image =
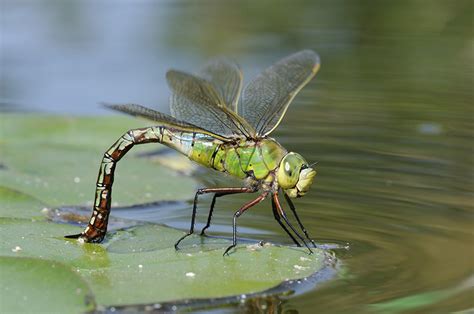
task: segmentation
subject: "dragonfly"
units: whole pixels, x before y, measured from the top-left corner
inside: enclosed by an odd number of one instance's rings
[[[315,75],[320,67],[319,55],[312,50],[304,50],[286,57],[265,70],[242,89],[243,76],[239,65],[226,59],[216,59],[208,63],[195,75],[175,70],[167,71],[166,78],[172,92],[170,99],[171,116],[137,104],[104,104],[114,110],[153,121],[153,126],[128,130],[104,153],[99,169],[92,215],[85,230],[79,234],[65,236],[84,242],[100,243],[106,234],[111,205],[115,169],[119,161],[135,145],[151,143],[161,143],[185,155],[191,160],[199,164],[242,180],[242,186],[236,187],[201,188],[195,194],[189,231],[174,244],[177,251],[183,239],[194,233],[198,199],[200,195],[213,194],[206,225],[201,232],[202,236],[210,226],[216,199],[228,195],[246,193],[258,193],[257,197],[241,206],[233,215],[233,231],[232,244],[224,251],[225,256],[237,245],[237,219],[250,208],[267,198],[271,198],[273,217],[298,247],[304,246],[312,253],[309,243],[317,247],[300,220],[292,199],[304,196],[309,191],[317,171],[298,153],[290,152],[269,135],[278,127],[294,97]],[[280,194],[284,197],[304,236],[291,223],[280,201]]]

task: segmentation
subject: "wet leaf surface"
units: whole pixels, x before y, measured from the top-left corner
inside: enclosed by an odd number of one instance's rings
[[[192,298],[213,298],[252,293],[269,289],[286,280],[307,277],[327,265],[326,254],[317,249],[316,254],[308,255],[306,250],[302,248],[284,247],[268,244],[261,245],[257,243],[241,245],[229,256],[223,256],[224,249],[232,243],[228,239],[193,236],[183,242],[181,250],[175,251],[173,244],[184,233],[166,226],[154,225],[143,225],[109,234],[104,244],[81,244],[74,240],[65,240],[62,235],[79,232],[79,227],[50,222],[25,219],[1,218],[0,229],[2,236],[0,251],[1,256],[34,257],[64,263],[71,266],[90,286],[98,303],[104,305],[114,305],[161,302]]]
[[[0,268],[1,272],[0,281],[1,285],[0,289],[1,293],[0,312],[5,313],[83,313],[95,309],[95,303],[92,292],[87,284],[80,275],[73,271],[71,267],[55,261],[33,258],[11,257],[0,256]]]
[[[35,198],[23,193],[6,187],[0,186],[0,198],[1,202],[0,209],[0,217],[32,218],[35,217],[38,219],[43,219],[43,215],[41,214],[41,210],[45,208],[45,204]],[[22,208],[22,211],[17,209]]]

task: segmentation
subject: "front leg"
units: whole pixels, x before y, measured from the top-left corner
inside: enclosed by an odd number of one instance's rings
[[[118,161],[135,145],[155,142],[159,142],[162,137],[163,128],[159,127],[147,127],[128,131],[111,146],[107,152],[105,152],[102,160],[97,181],[93,212],[89,221],[88,225],[82,233],[78,234],[64,236],[67,238],[75,238],[85,242],[102,242],[105,236],[111,207],[111,199],[115,168]]]
[[[297,231],[290,222],[287,217],[285,213],[285,212],[281,206],[278,196],[277,192],[273,194],[273,200],[277,210],[277,212],[290,228],[303,243],[308,250],[311,255],[313,252],[308,245],[305,240]]]
[[[310,237],[306,229],[302,223],[296,211],[296,208],[293,203],[289,197],[286,193],[283,193],[286,200],[298,223],[301,229],[305,235],[308,240],[312,243],[314,248],[317,248],[317,246],[313,239],[311,238]]]
[[[272,208],[273,214],[275,219],[282,228],[288,235],[298,247],[301,247],[301,245],[290,232],[281,220],[280,214],[278,211],[277,207],[273,198],[272,199]]]

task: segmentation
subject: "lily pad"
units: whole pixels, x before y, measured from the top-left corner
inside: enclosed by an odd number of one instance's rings
[[[1,293],[0,312],[3,313],[79,313],[94,310],[95,304],[92,293],[84,280],[69,267],[58,262],[32,258],[4,257],[0,257],[0,289]]]
[[[0,256],[36,257],[59,262],[72,266],[75,270],[90,286],[98,303],[103,305],[140,304],[195,298],[213,298],[252,293],[269,289],[286,280],[307,277],[326,266],[326,256],[320,250],[310,256],[304,248],[283,247],[270,244],[261,245],[257,244],[239,245],[231,256],[223,256],[224,249],[232,243],[227,239],[193,236],[186,240],[181,250],[175,251],[173,243],[185,233],[165,226],[147,224],[110,234],[105,244],[81,244],[74,240],[63,240],[63,234],[78,232],[78,227],[43,221],[33,221],[26,219],[2,218],[0,222],[0,233],[2,237]]]
[[[5,312],[14,311],[17,298],[26,296],[32,309],[41,308],[41,290],[26,279],[13,287],[9,282],[28,273],[25,264],[43,262],[45,266],[32,266],[37,276],[59,281],[64,276],[65,287],[74,275],[80,284],[85,283],[90,290],[80,288],[85,294],[79,294],[80,302],[76,300],[71,303],[90,309],[92,303],[83,301],[85,295],[99,306],[114,306],[136,304],[155,304],[159,302],[178,302],[185,299],[212,299],[266,291],[288,280],[308,277],[327,266],[327,256],[323,250],[314,249],[315,254],[308,255],[307,249],[249,242],[237,246],[230,256],[223,256],[224,249],[231,244],[230,239],[192,236],[183,241],[181,251],[174,250],[174,244],[184,233],[166,226],[140,222],[110,231],[102,244],[91,244],[65,239],[63,235],[79,233],[82,227],[47,220],[41,209],[69,204],[85,204],[93,194],[97,163],[104,149],[125,130],[133,126],[121,119],[104,118],[105,122],[93,123],[89,118],[67,119],[59,117],[43,118],[13,116],[9,117],[5,139],[0,144],[4,153],[1,161],[5,166],[0,172],[0,236],[0,256],[18,267],[7,268],[13,274],[1,288],[12,287],[11,302],[6,304]],[[131,154],[129,163],[120,162],[117,172],[123,178],[114,189],[114,198],[124,203],[145,203],[144,186],[156,186],[152,201],[167,199],[178,200],[193,194],[195,182],[189,177],[175,175],[172,171]],[[100,139],[101,145],[94,142],[105,124],[116,132],[106,131],[108,140]],[[63,271],[51,276],[50,265],[59,265]],[[27,139],[21,145],[16,142],[26,135]],[[73,290],[64,289],[65,295]],[[81,180],[73,180],[76,175]],[[62,136],[70,137],[66,141]]]
[[[41,215],[41,211],[46,205],[40,201],[35,198],[21,192],[5,187],[0,186],[0,199],[2,203],[0,206],[0,217],[32,218],[42,219],[45,218]],[[21,211],[17,210],[22,207]]]

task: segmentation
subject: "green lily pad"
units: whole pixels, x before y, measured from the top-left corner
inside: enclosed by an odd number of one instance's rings
[[[0,309],[0,313],[82,313],[95,309],[95,304],[92,293],[85,281],[68,266],[62,264],[55,261],[44,260],[36,258],[2,257],[0,259],[0,291],[1,296]]]
[[[42,219],[45,218],[41,215],[41,211],[46,205],[40,201],[35,198],[21,192],[8,188],[0,186],[0,199],[2,203],[0,206],[0,217],[32,218]],[[18,212],[18,208],[22,208],[22,210]]]
[[[258,244],[239,245],[230,256],[223,256],[224,249],[232,243],[227,239],[193,236],[186,239],[181,250],[175,251],[174,242],[185,233],[165,226],[147,224],[110,234],[104,244],[80,244],[77,240],[64,240],[63,235],[78,232],[78,227],[50,222],[21,219],[1,218],[0,223],[0,233],[2,237],[0,256],[37,257],[60,262],[72,266],[76,271],[90,286],[98,303],[103,305],[142,304],[193,298],[213,298],[252,293],[269,289],[286,280],[307,277],[326,266],[326,258],[324,253],[318,250],[310,256],[304,248],[284,247],[268,244],[262,246]]]
[[[268,244],[239,244],[229,257],[222,254],[231,243],[229,239],[194,236],[185,239],[179,251],[174,250],[174,243],[185,233],[165,226],[136,222],[134,226],[110,231],[102,244],[79,243],[75,240],[65,239],[63,235],[79,233],[82,227],[47,220],[41,209],[45,207],[50,208],[61,205],[84,204],[91,201],[98,164],[103,151],[128,128],[134,127],[128,120],[121,118],[100,118],[100,123],[89,118],[68,119],[59,117],[40,117],[9,115],[8,123],[4,124],[6,137],[0,142],[2,168],[0,172],[0,256],[18,267],[9,268],[12,278],[22,278],[25,267],[21,268],[23,262],[44,262],[44,266],[35,266],[37,276],[61,281],[62,275],[66,284],[73,275],[89,287],[87,294],[100,306],[113,306],[135,304],[151,304],[189,299],[209,299],[261,292],[272,288],[287,280],[307,277],[327,266],[326,252],[314,248],[315,254],[309,256],[306,249]],[[195,183],[190,177],[176,175],[173,171],[130,153],[117,168],[117,186],[114,185],[114,203],[139,203],[167,199],[180,200],[193,194]],[[6,305],[5,312],[15,311],[15,298],[26,296],[30,301],[29,306],[34,309],[42,306],[40,297],[43,290],[32,287],[13,286],[12,301]],[[64,271],[53,275],[49,271],[51,263],[61,266]],[[90,303],[84,303],[83,294],[81,303],[73,303],[90,308]],[[64,294],[72,292],[65,289]],[[146,196],[150,192],[152,199]]]

